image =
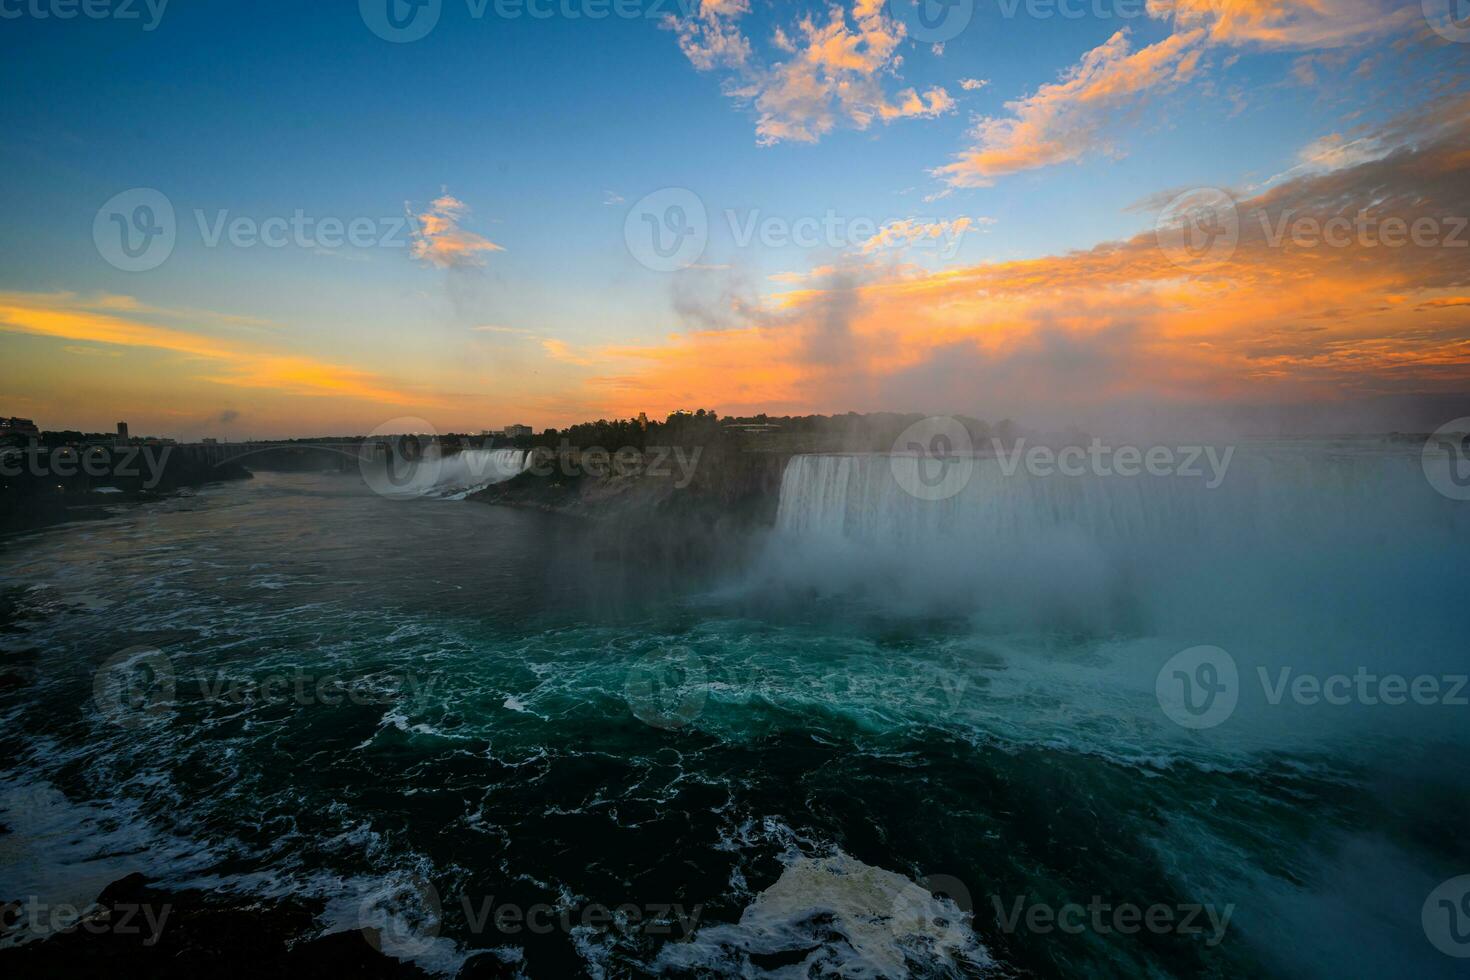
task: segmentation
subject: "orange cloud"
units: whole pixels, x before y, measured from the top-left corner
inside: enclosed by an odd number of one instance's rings
[[[551,358],[578,366],[590,366],[597,362],[590,358],[577,352],[567,342],[554,338],[541,338],[540,342],[543,350]]]
[[[1205,34],[1201,29],[1179,34],[1134,52],[1126,28],[1090,51],[1056,83],[1045,84],[1025,98],[1006,103],[1010,117],[980,119],[972,131],[975,147],[934,172],[953,186],[967,187],[988,186],[998,176],[1079,159],[1091,151],[1107,148],[1107,130],[1116,123],[1117,114],[1135,103],[1145,92],[1167,90],[1194,75]]]
[[[1319,49],[1340,47],[1404,29],[1418,14],[1388,0],[1149,0],[1150,17],[1174,20],[1174,35],[1134,52],[1126,28],[1088,52],[1056,82],[1040,86],[1034,93],[1005,104],[1010,116],[981,118],[971,131],[973,146],[934,172],[952,187],[988,187],[997,177],[1081,159],[1089,153],[1113,150],[1107,134],[1116,127],[1120,114],[1141,107],[1148,96],[1163,93],[1195,77],[1210,45],[1247,45]],[[1322,157],[1346,162],[1367,147],[1348,145],[1318,147]]]
[[[884,249],[912,245],[916,243],[931,243],[942,244],[946,257],[952,257],[965,233],[977,224],[992,224],[994,219],[984,218],[976,219],[964,216],[955,219],[927,222],[911,219],[904,219],[888,222],[875,234],[861,244],[860,251],[866,255]]]
[[[445,193],[433,202],[427,210],[416,216],[418,227],[411,248],[414,257],[441,268],[460,268],[484,265],[483,253],[503,250],[503,248],[478,234],[460,227],[460,221],[469,210],[464,203]]]
[[[395,404],[423,403],[422,396],[410,396],[370,373],[305,357],[273,353],[199,333],[129,317],[140,310],[155,316],[159,311],[126,297],[108,296],[88,301],[70,293],[0,293],[0,330],[124,347],[139,347],[171,352],[204,362],[199,377],[218,384],[271,389],[290,394],[346,397]]]
[[[747,0],[705,1],[694,15],[682,19],[669,15],[663,25],[676,33],[681,50],[697,70],[731,69],[734,73],[725,86],[728,94],[755,107],[757,140],[764,146],[784,141],[815,142],[842,123],[864,131],[876,120],[886,123],[906,118],[932,118],[953,110],[955,101],[943,87],[935,86],[922,93],[911,87],[888,95],[882,84],[882,76],[896,73],[902,61],[896,50],[906,35],[902,24],[888,16],[884,0],[854,0],[850,12],[835,4],[829,9],[825,20],[807,13],[795,24],[794,35],[778,28],[773,46],[788,58],[766,65],[756,64],[751,43],[740,31],[735,21],[750,11]]]
[[[1389,0],[1149,0],[1148,11],[1152,17],[1172,17],[1180,27],[1206,27],[1213,42],[1237,45],[1246,44],[1281,47],[1338,47],[1396,31],[1420,15],[1417,7],[1393,3]]]
[[[1238,241],[1230,257],[1211,269],[1177,265],[1151,232],[1070,254],[931,271],[909,266],[858,266],[838,270],[749,314],[744,328],[693,332],[649,349],[604,349],[597,358],[626,368],[598,380],[622,411],[673,409],[695,401],[725,410],[967,409],[1022,413],[1037,405],[1084,410],[1125,401],[1157,402],[1322,400],[1470,390],[1470,228],[1470,97],[1458,97],[1374,134],[1385,154],[1328,171],[1299,175],[1237,205]],[[1318,228],[1333,220],[1370,229],[1337,247],[1298,243],[1279,231],[1302,219]],[[1383,233],[1395,222],[1437,229],[1436,243],[1389,245]]]

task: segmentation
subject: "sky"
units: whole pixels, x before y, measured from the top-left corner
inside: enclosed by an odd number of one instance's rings
[[[130,0],[0,0],[0,414],[34,418],[43,428],[106,430],[124,418],[136,434],[243,439],[417,429],[472,432],[522,423],[540,427],[705,407],[724,414],[907,411],[1090,426],[1141,416],[1286,418],[1385,430],[1423,421],[1470,390],[1470,17],[1465,0],[782,0],[334,0],[320,3]]]

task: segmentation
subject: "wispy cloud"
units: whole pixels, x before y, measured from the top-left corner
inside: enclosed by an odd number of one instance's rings
[[[960,217],[955,219],[929,222],[912,219],[905,219],[888,222],[875,234],[860,245],[861,254],[869,255],[882,250],[920,245],[930,245],[938,248],[945,257],[952,257],[966,232],[978,225],[994,224],[994,219],[985,217],[978,218]]]
[[[257,317],[224,313],[192,307],[161,307],[145,303],[130,295],[103,293],[85,302],[91,308],[127,314],[149,316],[170,320],[185,320],[193,323],[228,329],[236,329],[248,331],[273,331],[281,329],[281,323]],[[52,295],[76,298],[76,294],[69,293]]]
[[[954,187],[988,186],[999,176],[1080,159],[1090,152],[1107,150],[1120,113],[1135,105],[1142,94],[1166,90],[1190,78],[1198,67],[1204,33],[1202,29],[1176,35],[1134,51],[1125,28],[1088,53],[1057,82],[1045,84],[1028,96],[1005,104],[1010,116],[981,118],[971,132],[975,146],[935,172]]]
[[[905,35],[904,25],[888,16],[884,0],[854,0],[850,10],[833,4],[823,16],[807,12],[789,30],[776,28],[769,63],[759,60],[749,39],[739,29],[738,20],[750,11],[748,0],[704,0],[690,17],[665,17],[664,25],[675,32],[681,50],[698,71],[727,70],[725,89],[730,96],[755,108],[757,142],[766,145],[787,141],[814,143],[841,125],[864,131],[876,121],[885,123],[908,118],[931,118],[953,110],[955,101],[942,86],[932,87],[922,93],[913,87],[887,92],[883,80],[896,76],[903,62],[897,50]]]
[[[1148,12],[1153,18],[1173,18],[1176,25],[1186,28],[1204,27],[1213,43],[1293,48],[1325,48],[1345,45],[1395,32],[1420,16],[1418,5],[1399,4],[1389,0],[1148,0]]]
[[[504,250],[501,246],[476,233],[461,227],[461,221],[470,211],[463,202],[446,193],[434,200],[427,209],[413,217],[417,225],[412,244],[412,255],[420,260],[440,268],[466,268],[484,266],[484,253]]]
[[[1274,230],[1301,219],[1387,226],[1390,219],[1410,229],[1426,221],[1444,235],[1470,236],[1462,217],[1470,211],[1470,97],[1459,97],[1365,135],[1390,152],[1329,170],[1305,173],[1238,203],[1239,240],[1232,255],[1216,268],[1192,272],[1172,262],[1151,233],[1062,255],[934,270],[880,263],[831,270],[830,276],[775,276],[790,289],[745,314],[743,323],[673,335],[663,343],[595,351],[604,371],[596,383],[626,406],[672,407],[691,390],[729,411],[885,409],[944,404],[1000,413],[1054,410],[1085,418],[1088,411],[1126,402],[1330,401],[1386,395],[1464,392],[1470,384],[1470,303],[1463,245],[1390,247],[1354,237],[1340,247],[1298,245]]]
[[[1392,0],[1148,0],[1149,17],[1173,21],[1174,33],[1163,40],[1134,50],[1126,27],[1083,55],[1079,62],[1064,71],[1059,79],[1005,105],[1010,115],[977,119],[971,133],[971,146],[934,173],[953,187],[987,187],[998,177],[1081,159],[1092,153],[1121,153],[1115,141],[1120,121],[1144,106],[1149,98],[1172,90],[1202,73],[1205,54],[1213,46],[1313,49],[1342,47],[1403,30],[1418,14]],[[968,79],[961,86],[971,91]]]
[[[1329,171],[1357,165],[1381,158],[1389,149],[1371,136],[1348,140],[1340,134],[1333,133],[1315,140],[1300,151],[1299,156],[1305,167],[1318,171]]]
[[[71,293],[42,293],[0,292],[0,330],[126,348],[147,348],[183,355],[193,363],[186,371],[201,379],[222,385],[268,389],[299,395],[333,395],[396,404],[425,401],[395,388],[390,381],[368,372],[295,354],[266,350],[234,340],[228,340],[158,323],[157,311],[127,297],[107,296],[88,300]]]
[[[577,351],[564,341],[553,338],[541,338],[540,342],[547,355],[556,360],[579,366],[591,366],[597,362],[590,356]]]

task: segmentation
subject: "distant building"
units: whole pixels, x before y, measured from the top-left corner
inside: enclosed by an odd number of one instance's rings
[[[17,417],[0,418],[0,435],[39,435],[39,431],[33,420]]]
[[[14,417],[0,419],[0,443],[15,443],[28,444],[36,441],[39,436],[39,430],[33,421],[29,419]]]
[[[217,445],[218,443],[217,438],[210,437],[206,437],[202,439],[202,445]]]
[[[117,423],[117,444],[122,445],[128,444],[129,439],[129,428],[127,422],[121,421]]]
[[[524,425],[509,425],[505,427],[504,433],[505,437],[514,438],[525,436],[528,437],[533,435],[533,430],[530,426]]]
[[[648,420],[646,412],[640,412],[638,416],[638,421],[640,428],[646,430],[648,426]]]

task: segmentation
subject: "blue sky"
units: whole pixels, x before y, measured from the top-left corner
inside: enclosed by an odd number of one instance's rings
[[[1060,255],[1152,229],[1154,212],[1138,204],[1169,190],[1206,185],[1247,190],[1291,169],[1314,139],[1366,131],[1405,111],[1463,62],[1464,44],[1395,49],[1406,33],[1365,28],[1346,43],[1317,44],[1310,29],[1288,24],[1302,39],[1280,42],[1208,18],[1034,18],[983,2],[969,25],[942,48],[904,36],[873,77],[886,97],[943,88],[950,103],[943,112],[859,126],[842,121],[815,141],[758,142],[756,106],[727,90],[749,83],[749,70],[699,69],[661,19],[473,18],[464,0],[445,0],[437,27],[415,43],[389,44],[368,29],[356,3],[170,3],[153,31],[138,21],[22,17],[0,20],[4,195],[6,221],[0,227],[0,290],[29,294],[123,295],[150,307],[265,320],[282,350],[380,375],[411,367],[409,384],[499,386],[545,370],[553,385],[579,386],[573,363],[541,364],[517,337],[549,338],[576,349],[650,343],[695,325],[682,318],[671,276],[641,267],[623,242],[628,206],[666,186],[692,189],[708,208],[710,241],[699,264],[719,267],[759,301],[782,290],[767,277],[839,262],[852,248],[734,247],[725,209],[788,221],[835,212],[842,220],[972,222],[952,256],[912,255],[921,269]],[[974,143],[975,119],[1013,117],[1007,105],[1057,81],[1122,29],[1135,54],[1189,30],[1210,34],[1186,83],[1147,86],[1097,119],[1100,145],[1066,161],[1005,173],[982,186],[955,186],[933,173]],[[195,215],[353,217],[391,223],[448,195],[461,205],[456,225],[499,246],[467,270],[414,259],[409,226],[399,247],[332,250],[204,247]],[[157,188],[178,212],[178,245],[163,266],[140,273],[120,272],[99,255],[90,231],[101,203],[129,188]],[[857,7],[755,3],[729,18],[763,67],[786,57],[769,40],[810,14],[820,24],[835,8],[856,31]],[[595,386],[564,399],[577,410],[598,409]]]

